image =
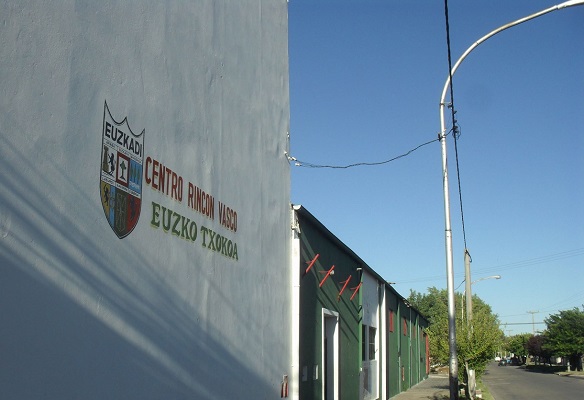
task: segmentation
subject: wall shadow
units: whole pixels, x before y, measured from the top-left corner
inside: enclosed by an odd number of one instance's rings
[[[0,398],[36,399],[40,398],[100,400],[105,399],[198,399],[263,398],[268,392],[278,397],[280,386],[272,377],[282,371],[272,371],[283,362],[277,359],[260,369],[241,353],[242,344],[231,344],[183,294],[174,291],[163,264],[140,251],[142,244],[126,240],[103,240],[103,229],[109,230],[101,209],[96,206],[99,180],[96,175],[93,193],[87,193],[81,189],[75,171],[79,165],[61,165],[52,161],[50,153],[24,153],[6,127],[18,128],[19,124],[6,113],[0,113],[0,233]],[[259,316],[239,316],[233,322],[233,328],[241,332],[242,340],[255,339],[249,346],[262,352],[264,344],[256,338],[265,336],[271,341],[278,340],[269,326],[259,337],[256,331]],[[201,283],[193,291],[203,287],[237,315],[237,300],[224,291],[215,276],[201,275]],[[195,263],[192,269],[199,270],[203,267]]]

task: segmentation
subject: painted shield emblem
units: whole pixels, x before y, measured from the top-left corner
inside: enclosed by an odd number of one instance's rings
[[[142,174],[144,151],[143,147],[145,130],[137,135],[132,132],[126,117],[120,122],[115,121],[110,112],[106,101],[104,105],[104,111],[102,135],[102,149],[100,175],[100,187],[101,201],[105,216],[116,235],[121,239],[130,234],[137,224],[141,209],[142,185]]]

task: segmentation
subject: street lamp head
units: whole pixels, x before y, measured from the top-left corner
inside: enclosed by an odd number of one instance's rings
[[[584,0],[570,0],[572,1],[567,1],[558,5],[558,9],[569,7],[573,6],[582,5],[584,4]]]
[[[501,279],[501,276],[499,275],[494,275],[492,276],[484,277],[471,282],[471,286],[472,285],[480,281],[491,279]]]

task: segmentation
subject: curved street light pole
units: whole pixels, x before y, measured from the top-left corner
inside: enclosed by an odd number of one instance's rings
[[[584,0],[571,0],[548,8],[502,26],[492,31],[477,41],[467,49],[454,65],[445,83],[440,101],[440,120],[441,126],[440,137],[442,157],[445,226],[445,241],[448,299],[449,329],[449,342],[450,358],[449,367],[450,389],[450,398],[455,400],[458,399],[458,366],[456,346],[455,308],[452,235],[450,215],[450,206],[448,176],[447,159],[446,132],[444,110],[446,105],[445,100],[446,94],[451,82],[451,78],[463,60],[479,45],[494,35],[507,29],[551,12],[573,6],[584,5]]]

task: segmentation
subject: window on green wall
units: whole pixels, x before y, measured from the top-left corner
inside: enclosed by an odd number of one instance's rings
[[[377,328],[365,325],[362,325],[362,361],[366,361],[375,360],[376,356],[376,329]]]
[[[376,334],[376,328],[372,327],[369,327],[369,335],[368,339],[369,343],[369,360],[374,360],[376,355],[375,356],[376,350],[375,342]]]

